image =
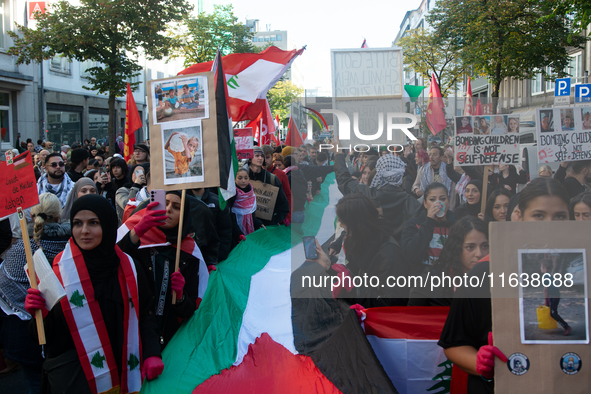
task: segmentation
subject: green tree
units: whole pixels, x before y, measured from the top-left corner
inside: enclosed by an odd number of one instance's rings
[[[233,5],[215,5],[213,14],[200,13],[196,18],[188,16],[184,17],[184,24],[171,32],[176,42],[172,57],[185,57],[184,66],[188,67],[196,63],[206,62],[214,59],[219,48],[223,56],[232,53],[248,53],[257,52],[252,42],[254,35],[244,24],[238,22],[238,18],[234,15]]]
[[[500,84],[506,78],[531,79],[540,71],[548,80],[566,76],[565,70],[568,64],[567,46],[579,47],[586,39],[580,36],[573,37],[569,43],[569,28],[564,18],[555,18],[539,19],[544,15],[543,0],[470,0],[458,1],[438,0],[435,7],[427,17],[439,38],[450,41],[452,50],[461,51],[461,56],[464,63],[471,66],[476,74],[485,75],[492,84],[493,112],[496,113]]]
[[[591,23],[591,2],[588,0],[545,0],[543,3],[544,10],[548,13],[541,19],[545,19],[559,17],[565,17],[572,20],[572,24],[571,37],[582,33]]]
[[[97,90],[101,93],[108,93],[109,115],[109,147],[115,147],[115,133],[114,126],[116,97],[125,95],[127,80],[138,75],[142,68],[138,63],[138,57],[142,55],[149,59],[160,59],[169,55],[169,49],[173,40],[165,34],[166,25],[173,21],[180,21],[192,8],[183,0],[146,0],[141,2],[125,0],[80,0],[80,5],[76,6],[62,0],[49,5],[47,13],[36,13],[37,29],[32,29],[17,24],[20,34],[8,31],[14,41],[14,46],[9,49],[8,53],[17,57],[17,64],[37,62],[60,55],[72,60],[85,61],[99,61],[100,65],[88,69],[88,86],[82,86],[88,90]],[[131,83],[132,88],[136,88],[139,83]]]
[[[273,116],[279,115],[280,120],[287,118],[290,112],[290,104],[302,96],[304,92],[304,89],[296,85],[290,81],[282,81],[280,80],[268,91],[267,98]]]
[[[404,57],[405,71],[414,71],[421,75],[425,81],[426,86],[430,85],[431,74],[434,73],[443,97],[447,97],[450,91],[454,91],[458,81],[462,81],[465,70],[464,64],[461,60],[459,52],[451,48],[451,43],[443,38],[423,29],[416,29],[400,39],[398,43],[403,49]]]

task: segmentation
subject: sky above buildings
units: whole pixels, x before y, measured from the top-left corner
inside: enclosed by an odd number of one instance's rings
[[[368,2],[349,0],[332,1],[312,0],[284,1],[258,0],[221,0],[221,4],[233,4],[236,15],[243,24],[246,19],[258,19],[261,31],[270,23],[270,30],[286,30],[298,48],[307,45],[307,49],[300,59],[296,59],[300,64],[304,77],[306,89],[322,88],[320,93],[331,94],[331,73],[330,50],[340,48],[360,48],[365,37],[370,48],[390,47],[399,30],[403,18],[406,12],[419,6],[421,0],[412,0],[407,2],[387,0],[373,0]]]

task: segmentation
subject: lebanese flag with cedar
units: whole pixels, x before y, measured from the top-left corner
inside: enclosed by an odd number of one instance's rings
[[[280,78],[291,65],[297,56],[303,54],[304,48],[298,50],[284,51],[274,46],[272,46],[259,53],[243,53],[226,55],[222,58],[225,77],[228,89],[228,101],[230,116],[234,121],[253,120],[265,110],[266,96],[268,91]],[[177,74],[184,75],[211,71],[212,61],[193,65]]]

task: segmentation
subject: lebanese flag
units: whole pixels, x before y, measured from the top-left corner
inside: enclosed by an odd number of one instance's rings
[[[443,109],[444,108],[443,99],[435,77],[435,73],[432,73],[428,105],[426,118],[428,127],[434,136],[447,126]]]
[[[363,321],[366,335],[382,365],[399,393],[406,394],[439,392],[444,393],[450,392],[452,373],[452,364],[446,357],[442,348],[437,345],[449,311],[449,307],[383,307],[364,309],[365,317]],[[466,393],[465,383],[467,379],[467,374],[455,367],[453,371],[454,381],[454,389],[451,393]]]
[[[302,265],[293,267],[298,273],[306,267],[324,271],[317,263],[306,265],[301,235],[284,226],[272,226],[247,235],[211,275],[208,290],[194,316],[182,325],[162,353],[164,372],[156,379],[144,382],[141,393],[154,394],[166,392],[195,393],[359,393],[396,393],[395,389],[372,350],[354,311],[341,301],[330,298],[310,299],[292,297],[293,272],[292,261]],[[335,181],[335,174],[329,174],[311,203],[306,205],[306,235],[314,235],[322,245],[334,235],[334,206],[342,196]],[[311,310],[324,312],[312,314]]]
[[[126,111],[125,131],[124,144],[124,160],[127,162],[131,157],[133,153],[135,142],[135,131],[143,126],[137,108],[129,82],[127,84]]]
[[[463,116],[471,116],[473,113],[473,105],[472,94],[470,78],[469,76],[467,82],[467,87],[465,99],[465,104]]]
[[[298,55],[303,54],[304,48],[298,50],[284,51],[274,46],[272,46],[259,53],[242,53],[223,56],[224,73],[228,89],[228,97],[229,113],[233,121],[253,120],[264,111],[267,92],[280,78],[291,65]],[[212,67],[212,61],[193,65],[178,73],[178,75],[192,74],[209,71]]]
[[[246,127],[252,127],[254,131],[255,138],[260,146],[265,145],[270,145],[271,140],[274,136],[276,130],[271,113],[269,105],[267,100],[265,99],[266,104],[265,109],[262,113],[257,116],[257,118],[248,123]]]
[[[290,117],[288,128],[288,131],[285,142],[286,145],[294,147],[298,147],[304,144],[303,140],[307,137],[304,135],[303,139],[292,117]]]
[[[480,99],[478,99],[477,102],[474,113],[475,116],[478,116],[483,115],[483,108]]]

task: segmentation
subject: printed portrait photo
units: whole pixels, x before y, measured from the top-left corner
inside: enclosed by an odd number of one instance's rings
[[[540,128],[541,132],[552,132],[554,131],[554,127],[553,110],[541,110],[540,112],[539,110],[540,118],[539,120],[540,124]]]
[[[573,131],[575,128],[575,123],[573,113],[573,109],[571,108],[560,109],[561,125],[561,131]]]
[[[473,117],[474,121],[473,125],[474,133],[474,134],[483,135],[488,135],[491,133],[490,122],[490,116],[477,116]]]
[[[456,133],[457,135],[462,134],[471,134],[473,133],[472,120],[470,116],[463,116],[461,117],[456,117]]]
[[[580,120],[582,125],[582,130],[591,130],[591,107],[583,107],[585,108],[581,108],[581,116]]]
[[[159,124],[164,123],[194,119],[198,119],[209,118],[209,104],[207,80],[207,76],[200,76],[196,77],[186,77],[165,81],[156,81],[150,84],[154,93],[153,107],[155,123]]]
[[[507,133],[519,133],[519,128],[520,118],[518,117],[512,116],[508,116],[508,126]]]
[[[165,185],[170,185],[194,182],[203,182],[203,170],[202,129],[200,120],[197,120],[195,126],[175,127],[166,127],[169,125],[162,125],[162,131],[164,182]]]
[[[507,116],[501,115],[495,115],[490,117],[491,119],[491,134],[494,135],[501,135],[506,134],[508,130],[507,123]]]

